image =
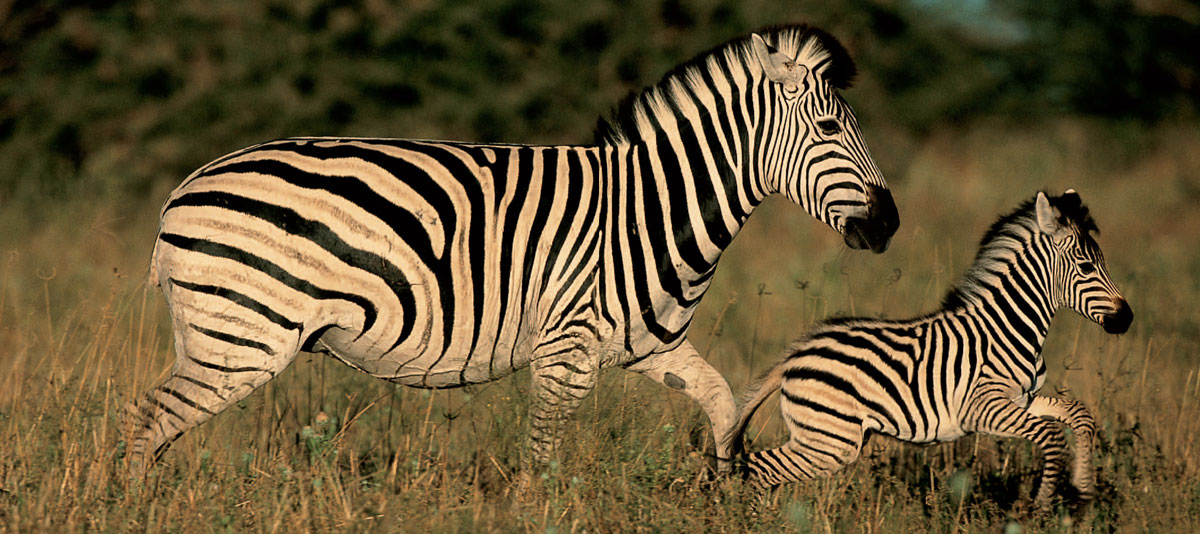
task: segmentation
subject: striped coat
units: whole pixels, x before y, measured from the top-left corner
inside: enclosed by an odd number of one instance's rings
[[[795,25],[735,40],[693,60],[628,102],[598,133],[596,146],[529,146],[381,139],[296,138],[266,143],[225,156],[195,172],[166,200],[152,263],[152,280],[162,286],[174,323],[178,359],[172,376],[145,396],[135,412],[134,459],[141,463],[180,434],[243,397],[284,369],[300,350],[322,352],[376,377],[415,387],[451,387],[494,380],[529,365],[533,371],[530,443],[533,464],[543,463],[562,438],[563,422],[594,386],[599,367],[619,365],[680,390],[699,401],[719,431],[730,425],[735,407],[727,384],[683,337],[721,255],[757,205],[769,194],[782,193],[844,236],[849,246],[883,252],[898,223],[889,191],[864,146],[852,113],[836,93],[854,71],[844,50],[822,31]]]

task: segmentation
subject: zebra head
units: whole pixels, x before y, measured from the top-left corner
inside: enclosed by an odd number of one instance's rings
[[[776,42],[770,44],[759,33],[751,36],[751,52],[762,68],[764,82],[760,93],[765,100],[763,122],[767,125],[760,139],[761,172],[767,192],[781,192],[816,218],[842,234],[846,244],[853,249],[869,249],[876,253],[885,251],[900,223],[893,198],[863,139],[853,112],[836,91],[849,86],[854,67],[845,49],[828,34],[813,28],[777,32],[768,35]]]
[[[1050,271],[1054,298],[1060,303],[1099,324],[1109,333],[1120,334],[1127,331],[1133,318],[1132,310],[1109,276],[1102,251],[1091,234],[1098,229],[1075,190],[1067,190],[1062,196],[1048,198],[1044,193],[1039,193],[1035,203],[1037,227],[1050,243]]]

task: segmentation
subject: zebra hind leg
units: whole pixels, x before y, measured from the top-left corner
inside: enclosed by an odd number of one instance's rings
[[[204,422],[247,396],[286,368],[299,350],[299,331],[283,329],[267,321],[247,322],[245,317],[230,317],[228,308],[221,313],[201,312],[175,304],[173,309],[177,358],[170,375],[159,384],[135,400],[127,409],[130,444],[128,458],[130,472],[140,476],[155,462],[172,442],[188,430]]]
[[[860,425],[847,425],[845,421],[835,421],[828,417],[815,416],[809,420],[815,423],[812,427],[799,424],[785,413],[785,419],[793,436],[789,442],[778,448],[750,453],[746,465],[752,490],[751,514],[758,515],[766,506],[771,492],[775,487],[788,482],[796,482],[830,475],[856,460],[861,453],[865,435]]]
[[[720,438],[729,435],[737,414],[737,406],[728,383],[709,363],[700,356],[690,342],[685,341],[672,351],[651,356],[626,368],[631,371],[637,372],[667,387],[681,392],[698,402],[708,417],[714,436],[716,464],[718,474],[730,473],[732,456],[740,452],[741,443],[726,443]]]

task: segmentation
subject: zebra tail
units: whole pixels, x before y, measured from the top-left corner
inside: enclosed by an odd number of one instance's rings
[[[160,240],[156,237],[155,242],[150,255],[150,264],[148,270],[146,282],[150,287],[156,287],[160,286],[160,280],[157,266],[158,262],[157,254],[157,250]]]
[[[743,394],[739,404],[738,417],[731,429],[722,437],[721,444],[733,450],[741,450],[745,432],[751,419],[761,405],[774,393],[780,389],[783,379],[786,360],[776,365],[765,374],[753,382]]]

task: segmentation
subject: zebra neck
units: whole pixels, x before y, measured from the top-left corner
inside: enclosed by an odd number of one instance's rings
[[[948,299],[947,308],[965,308],[972,315],[985,321],[992,336],[1011,354],[1019,354],[1034,358],[1041,352],[1057,305],[1051,296],[1045,268],[1037,265],[1038,260],[1033,246],[1027,243],[1024,250],[1011,249],[984,251],[964,279]]]
[[[719,257],[735,236],[759,199],[755,199],[744,209],[739,188],[726,188],[721,173],[691,165],[681,165],[680,161],[704,161],[702,157],[682,158],[676,150],[666,151],[661,144],[637,142],[602,147],[602,189],[609,198],[604,203],[612,212],[606,219],[606,258],[613,306],[624,310],[624,320],[628,321],[627,348],[634,354],[643,355],[677,343],[686,332],[697,305],[707,289]]]
[[[759,188],[747,187],[750,181],[742,176],[743,165],[730,159],[721,146],[699,146],[695,139],[677,132],[658,131],[656,135],[635,142],[602,148],[606,153],[608,181],[625,196],[613,204],[623,207],[628,219],[625,226],[641,229],[660,255],[670,249],[673,262],[687,267],[694,275],[707,277],[723,251],[728,247],[751,213],[764,199]]]

